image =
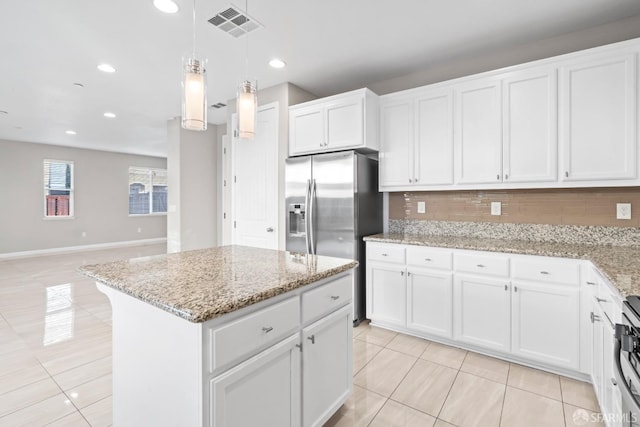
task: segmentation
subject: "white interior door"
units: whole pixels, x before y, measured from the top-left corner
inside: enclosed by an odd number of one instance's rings
[[[253,140],[233,138],[233,181],[232,185],[233,211],[233,244],[251,246],[272,249],[278,249],[278,165],[277,157],[278,147],[278,108],[276,103],[259,107],[256,134]]]

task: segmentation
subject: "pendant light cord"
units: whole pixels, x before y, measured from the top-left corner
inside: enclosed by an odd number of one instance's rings
[[[247,25],[249,21],[249,19],[248,0],[245,0],[245,11],[246,17],[245,26],[246,48],[246,55],[245,62],[246,68],[245,72],[246,76],[246,80],[249,81],[249,36],[247,28]]]
[[[193,15],[192,19],[193,29],[193,57],[195,60],[196,52],[196,0],[193,0]]]

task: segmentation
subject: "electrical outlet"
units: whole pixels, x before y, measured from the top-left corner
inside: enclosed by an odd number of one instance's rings
[[[491,215],[498,216],[502,215],[501,214],[501,202],[491,202]]]
[[[417,213],[422,213],[422,214],[426,212],[426,202],[422,201],[418,201],[417,204]]]
[[[629,203],[617,203],[616,206],[616,219],[630,220],[631,218],[631,204]]]

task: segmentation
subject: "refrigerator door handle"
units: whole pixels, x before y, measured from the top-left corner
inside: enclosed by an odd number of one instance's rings
[[[316,194],[316,179],[311,180],[311,185],[309,213],[308,217],[310,218],[309,225],[309,237],[310,249],[309,253],[315,256],[315,247],[314,224],[314,209]]]
[[[311,254],[310,246],[309,229],[309,225],[311,212],[309,202],[310,204],[311,188],[311,180],[308,178],[307,183],[305,197],[305,207],[307,210],[304,221],[305,223],[305,241],[307,254]]]

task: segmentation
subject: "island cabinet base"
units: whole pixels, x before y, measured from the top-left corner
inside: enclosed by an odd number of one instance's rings
[[[291,291],[202,323],[193,323],[98,282],[98,288],[110,298],[113,310],[113,422],[116,427],[151,425],[156,427],[169,426],[245,427],[249,426],[276,427],[320,426],[330,418],[348,398],[352,390],[352,296],[353,272],[349,271]]]

